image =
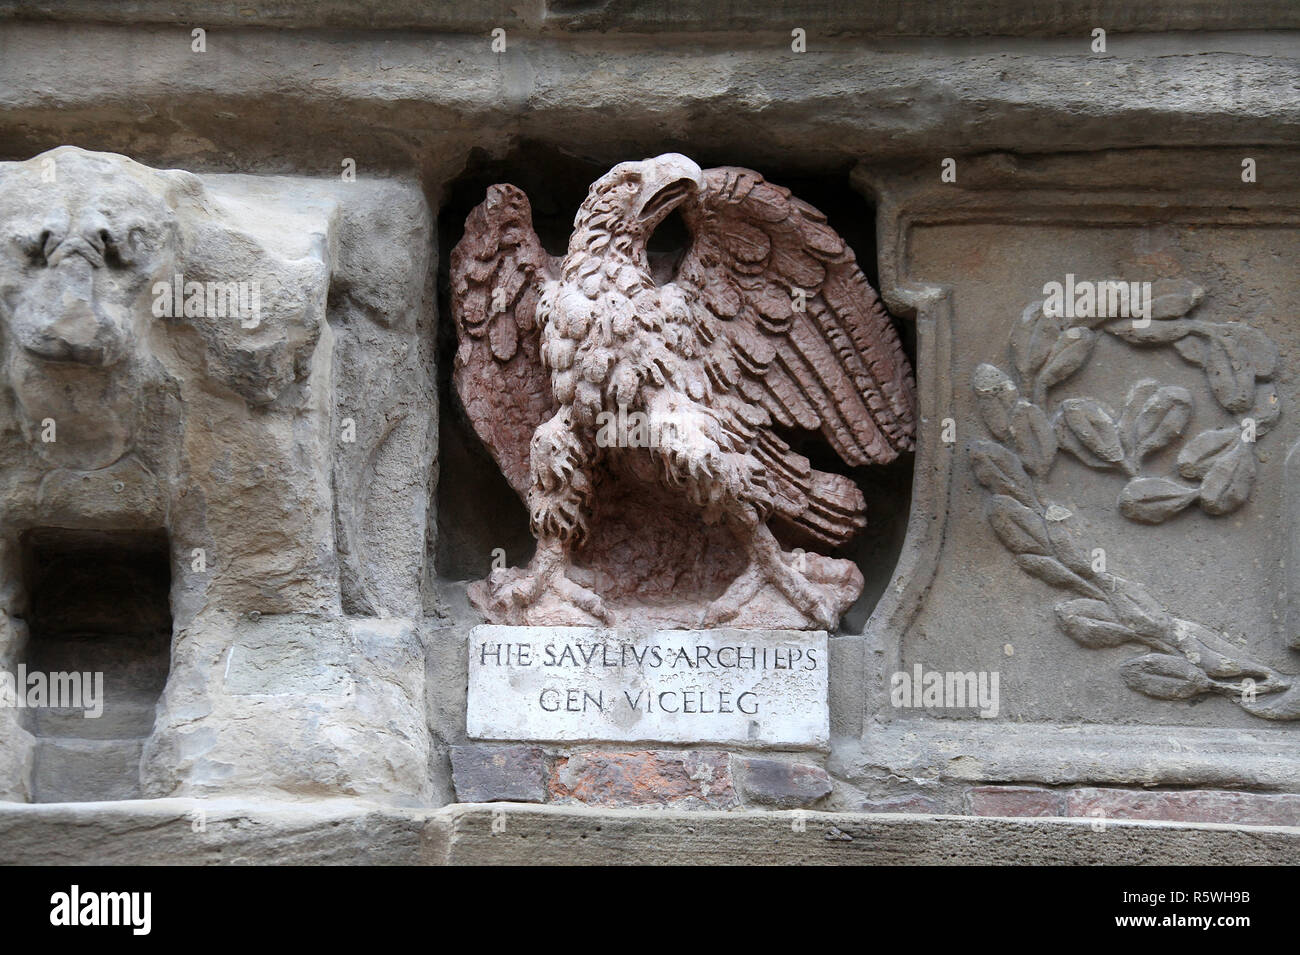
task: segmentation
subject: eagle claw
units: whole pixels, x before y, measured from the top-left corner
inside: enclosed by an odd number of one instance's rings
[[[706,628],[718,626],[733,620],[753,604],[754,598],[765,585],[771,585],[803,619],[804,624],[827,630],[835,629],[845,608],[836,598],[833,584],[818,579],[807,571],[814,570],[806,562],[817,559],[800,551],[786,552],[780,550],[764,531],[760,536],[762,543],[756,548],[754,558],[722,595],[710,603],[702,617],[701,625]]]
[[[563,552],[539,546],[538,554],[527,568],[495,569],[487,581],[482,582],[478,603],[484,603],[493,616],[515,625],[582,625],[590,623],[589,619],[570,619],[571,611],[577,611],[605,625],[612,625],[613,616],[599,595],[574,581],[567,575],[568,561]],[[566,618],[564,623],[559,622],[557,616]]]

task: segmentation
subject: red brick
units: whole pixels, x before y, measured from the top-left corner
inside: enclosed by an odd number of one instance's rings
[[[1061,792],[1040,787],[1018,786],[983,786],[968,788],[964,796],[968,814],[980,816],[1025,817],[1054,817],[1066,815],[1065,802]]]
[[[1068,815],[1079,817],[1219,823],[1241,825],[1265,825],[1300,826],[1300,794],[1263,794],[1216,790],[1150,791],[1098,788],[1082,788],[1069,791],[1067,802]]]
[[[553,801],[612,807],[656,806],[683,809],[730,809],[739,804],[732,780],[727,753],[718,751],[657,751],[613,752],[587,751],[556,759],[548,786]]]

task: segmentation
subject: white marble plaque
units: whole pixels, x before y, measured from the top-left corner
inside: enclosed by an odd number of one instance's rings
[[[679,630],[641,631],[484,625],[473,628],[469,635],[467,732],[473,739],[498,740],[730,743],[760,746],[826,747],[829,735],[826,632],[727,630]]]

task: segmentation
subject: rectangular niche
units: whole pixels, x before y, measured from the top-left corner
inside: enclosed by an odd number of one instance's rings
[[[563,258],[574,228],[574,217],[593,183],[620,161],[642,159],[677,147],[705,167],[747,165],[824,213],[830,226],[854,252],[868,282],[877,287],[875,207],[851,185],[847,168],[782,169],[746,153],[745,147],[712,153],[664,142],[600,156],[580,157],[541,141],[526,141],[501,158],[476,151],[459,176],[447,185],[438,218],[439,280],[438,377],[440,418],[435,575],[442,582],[472,581],[486,576],[496,566],[524,566],[535,548],[526,507],[475,430],[453,381],[458,343],[452,308],[451,252],[465,234],[467,218],[494,184],[509,183],[528,196],[532,228],[548,255]],[[779,436],[820,471],[848,476],[864,494],[868,526],[831,555],[856,562],[865,582],[862,594],[841,620],[843,633],[860,633],[875,606],[891,582],[909,520],[914,457],[906,452],[890,464],[855,468],[846,466],[818,433],[784,428]],[[686,570],[676,565],[677,601],[706,601],[719,595],[739,568],[729,564],[733,542],[721,528],[710,537],[700,524],[699,563]],[[659,282],[667,281],[693,239],[685,222],[675,211],[647,239],[648,258]],[[644,543],[660,524],[665,537],[674,535],[670,521],[648,522],[632,516],[623,527],[602,530],[602,514],[593,518],[594,535],[611,551],[639,552],[638,561],[652,562],[654,545]],[[913,369],[916,363],[915,332],[911,322],[897,315],[895,325]],[[617,588],[636,584],[630,573],[603,591],[615,606],[628,597]],[[815,542],[792,536],[782,544],[820,550]],[[663,503],[670,509],[681,499],[671,493]],[[700,593],[682,592],[698,581]],[[647,509],[663,513],[657,502]]]
[[[169,602],[170,568],[168,541],[164,532],[94,532],[39,528],[23,535],[25,585],[29,600],[29,639],[24,660],[28,675],[42,673],[53,686],[52,674],[79,674],[83,686],[81,703],[103,708],[98,718],[87,718],[83,708],[48,706],[23,709],[24,726],[36,737],[33,786],[33,802],[73,802],[140,798],[139,770],[142,745],[153,728],[156,705],[168,677],[172,622]],[[97,674],[102,674],[102,692],[96,694]],[[75,686],[75,679],[63,680],[64,687]]]

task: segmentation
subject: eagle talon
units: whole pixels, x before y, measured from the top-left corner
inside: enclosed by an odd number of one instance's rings
[[[488,591],[491,609],[505,617],[521,620],[527,626],[531,608],[551,597],[554,603],[577,609],[605,625],[612,624],[612,615],[599,595],[571,579],[567,574],[568,560],[562,551],[547,547],[539,547],[537,555],[529,566],[522,569],[497,569],[489,576]]]
[[[808,622],[816,624],[819,629],[830,631],[837,627],[842,610],[828,594],[826,585],[811,578],[805,570],[807,558],[802,550],[780,554],[780,567],[774,575],[773,583],[800,612],[804,614]]]
[[[802,626],[811,626],[830,631],[837,626],[843,609],[836,597],[836,584],[825,576],[825,567],[821,564],[826,558],[797,549],[790,551],[783,550],[766,526],[761,524],[748,533],[741,524],[737,530],[743,537],[752,533],[754,556],[746,567],[732,582],[721,596],[712,601],[701,616],[701,625],[707,628],[726,623],[741,615],[764,586],[770,585],[802,618]],[[860,591],[860,583],[854,591]]]
[[[606,625],[612,624],[613,620],[612,615],[600,597],[589,589],[575,582],[564,574],[560,574],[553,582],[556,592],[565,598],[569,602]]]
[[[726,623],[738,615],[741,606],[731,601],[720,598],[710,603],[701,617],[701,627],[706,629],[713,628]]]

